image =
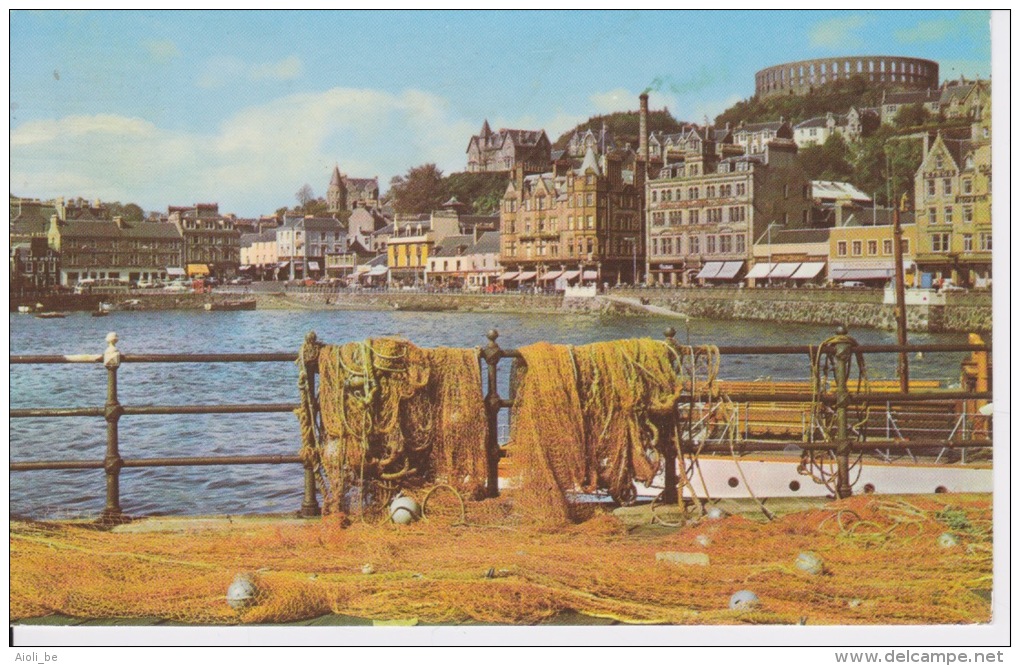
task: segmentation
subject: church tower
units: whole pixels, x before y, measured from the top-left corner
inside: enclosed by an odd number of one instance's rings
[[[347,209],[347,189],[344,176],[339,171],[338,165],[335,165],[327,192],[327,211],[330,213],[337,213]]]

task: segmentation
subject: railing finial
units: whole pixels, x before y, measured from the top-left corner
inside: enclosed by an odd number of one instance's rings
[[[108,344],[108,346],[104,353],[103,358],[104,365],[108,368],[117,368],[121,363],[121,354],[116,345],[119,340],[118,335],[114,332],[109,332],[105,339]]]
[[[494,329],[490,329],[486,335],[487,339],[494,343],[499,336],[498,330]]]

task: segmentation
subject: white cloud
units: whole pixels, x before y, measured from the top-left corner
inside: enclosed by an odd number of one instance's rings
[[[809,43],[814,47],[838,48],[845,47],[854,47],[862,44],[862,40],[857,33],[863,27],[872,21],[863,15],[851,15],[831,19],[820,22],[814,25],[809,32]]]
[[[384,191],[391,177],[421,163],[434,162],[447,173],[464,169],[466,141],[477,130],[476,123],[456,116],[444,98],[414,89],[397,93],[368,89],[333,88],[322,92],[294,94],[238,111],[209,134],[165,130],[143,119],[112,115],[78,116],[24,123],[11,130],[11,189],[27,196],[83,196],[135,202],[150,210],[193,201],[218,201],[224,211],[253,216],[293,203],[293,192],[306,182],[323,195],[335,160],[347,174],[362,177],[379,176]]]
[[[149,40],[142,43],[144,47],[155,61],[159,63],[165,63],[179,56],[180,52],[176,44],[170,40]]]
[[[922,21],[913,27],[896,31],[895,36],[898,41],[906,43],[931,42],[940,41],[956,33],[959,29],[956,23],[947,19],[937,19],[939,20]]]
[[[297,56],[292,55],[276,63],[269,63],[254,65],[250,68],[249,75],[249,79],[253,81],[270,80],[277,80],[281,81],[298,79],[303,72],[303,63]]]

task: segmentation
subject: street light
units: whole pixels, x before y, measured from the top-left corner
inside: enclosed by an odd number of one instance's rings
[[[774,226],[783,227],[784,223],[774,221],[767,226],[766,233],[762,235],[767,237],[768,258],[769,272],[770,275],[772,271],[772,262],[771,239],[771,230]],[[756,245],[761,239],[760,235],[755,243]],[[768,284],[771,284],[771,278],[768,279]]]

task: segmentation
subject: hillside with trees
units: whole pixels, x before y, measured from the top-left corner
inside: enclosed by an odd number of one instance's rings
[[[763,99],[754,97],[738,102],[718,115],[715,120],[715,126],[723,127],[728,121],[734,128],[742,122],[749,123],[768,122],[777,120],[781,117],[795,124],[811,118],[824,115],[828,112],[839,113],[846,113],[850,107],[878,107],[882,98],[882,91],[871,86],[865,78],[856,76],[846,79],[841,79],[816,88],[810,95],[798,95],[774,96]]]
[[[565,150],[571,136],[578,131],[582,132],[590,129],[597,133],[601,131],[604,123],[609,134],[614,137],[617,145],[622,147],[627,142],[636,150],[639,143],[639,111],[630,111],[594,116],[583,122],[559,136],[553,144],[553,150]],[[649,110],[648,119],[648,131],[653,132],[677,133],[683,130],[685,123],[676,120],[666,108],[659,110]]]
[[[475,214],[493,214],[498,212],[500,202],[509,180],[509,173],[473,173],[463,172],[446,175],[433,163],[410,168],[407,173],[392,179],[387,196],[397,214],[418,214],[429,213],[438,208],[452,197],[470,206]]]

